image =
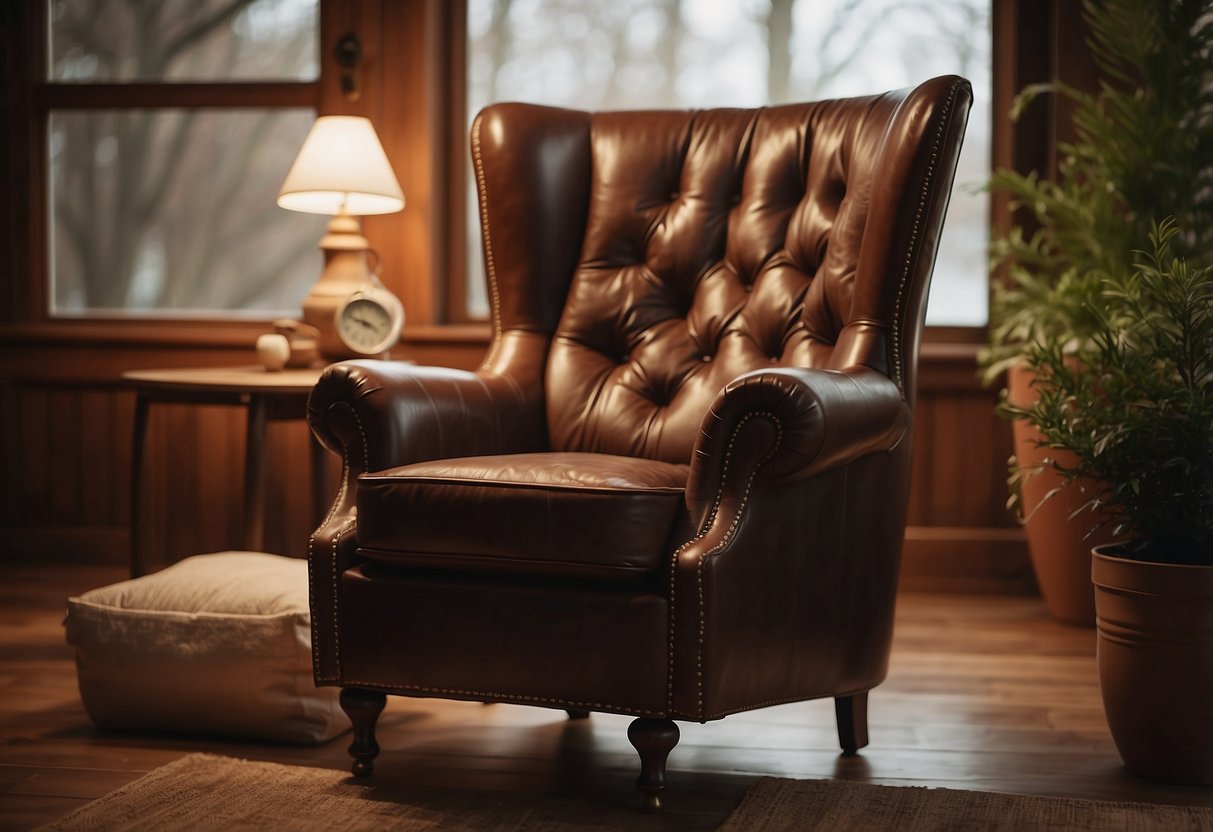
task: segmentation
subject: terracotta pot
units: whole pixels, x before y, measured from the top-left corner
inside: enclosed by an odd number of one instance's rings
[[[1095,549],[1092,568],[1097,610],[1097,653],[1102,694],[1111,734],[1129,772],[1169,783],[1213,785],[1213,566],[1173,565],[1123,559],[1110,554],[1116,547],[1106,546]]]
[[[1087,537],[1097,518],[1087,512],[1071,519],[1072,514],[1090,500],[1091,495],[1074,482],[1068,482],[1050,468],[1025,480],[1021,485],[1021,495],[1029,552],[1039,587],[1049,613],[1060,622],[1091,627],[1095,622],[1094,595],[1091,583],[1091,548],[1111,541],[1110,531],[1102,529]],[[1068,453],[1037,447],[1041,435],[1033,426],[1022,420],[1012,422],[1015,456],[1021,468],[1042,462],[1048,456],[1068,465],[1074,461]],[[1015,404],[1026,405],[1035,400],[1037,394],[1031,384],[1035,374],[1023,368],[1012,368],[1008,373],[1008,395]],[[1060,490],[1046,501],[1045,496],[1056,489]]]

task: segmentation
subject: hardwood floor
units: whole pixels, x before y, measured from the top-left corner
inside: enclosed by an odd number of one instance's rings
[[[775,707],[704,725],[680,724],[683,739],[670,757],[670,791],[663,829],[712,829],[725,818],[748,787],[760,776],[849,779],[877,783],[1213,806],[1213,788],[1164,786],[1139,779],[1123,771],[1104,722],[1094,662],[1094,632],[1052,623],[1037,598],[907,594],[901,600],[889,679],[870,696],[871,745],[855,758],[839,756],[831,700]],[[92,728],[79,700],[71,651],[64,642],[61,624],[65,597],[124,577],[115,567],[0,566],[0,829],[27,829],[53,819],[187,753],[197,751],[296,764],[345,769],[348,735],[316,748],[172,737],[146,737],[103,733]],[[640,801],[632,786],[639,764],[624,734],[629,718],[597,714],[588,720],[568,721],[560,710],[393,698],[380,722],[377,778],[432,786],[556,795],[581,801],[595,817],[628,817]]]

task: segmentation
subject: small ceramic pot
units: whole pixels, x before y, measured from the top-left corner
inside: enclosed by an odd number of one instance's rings
[[[291,348],[288,339],[283,335],[274,333],[260,335],[256,340],[256,351],[259,361],[270,371],[280,371],[286,366],[291,354]]]

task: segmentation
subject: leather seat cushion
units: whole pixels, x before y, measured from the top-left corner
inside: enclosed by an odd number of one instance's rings
[[[546,577],[625,581],[648,575],[663,567],[673,548],[671,541],[675,528],[686,528],[684,493],[690,466],[640,458],[579,452],[504,455],[436,460],[360,476],[357,497],[359,554],[375,561],[421,568]]]

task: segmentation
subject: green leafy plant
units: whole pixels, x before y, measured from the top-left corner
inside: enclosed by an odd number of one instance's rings
[[[1038,427],[1048,448],[1069,450],[1076,460],[1073,464],[1050,463],[1065,476],[1099,484],[1091,505],[1129,541],[1122,554],[1144,560],[1213,565],[1213,266],[1196,267],[1172,252],[1180,231],[1168,220],[1151,232],[1152,254],[1142,255],[1129,271],[1100,275],[1098,291],[1084,310],[1097,325],[1091,337],[1069,346],[1056,341],[1035,344],[1025,354],[1025,362],[1037,374],[1038,400],[1026,407],[1003,401],[1007,416],[1027,419]]]
[[[988,344],[980,359],[986,381],[992,381],[1036,344],[1055,343],[1072,348],[1093,335],[1102,323],[1089,313],[1101,287],[1098,275],[1128,269],[1137,250],[1145,249],[1153,222],[1172,215],[1184,230],[1172,244],[1179,253],[1205,259],[1213,250],[1213,17],[1208,0],[1085,0],[1084,9],[1092,33],[1089,45],[1104,80],[1094,94],[1059,83],[1029,86],[1018,95],[1011,117],[1015,118],[1042,94],[1061,95],[1074,103],[1074,141],[1061,145],[1057,179],[1007,170],[995,171],[988,186],[993,193],[1005,194],[1029,232],[1020,225],[992,243],[992,263],[1006,278],[994,283]]]
[[[1056,178],[999,170],[991,177],[990,190],[1007,196],[1020,224],[992,243],[992,264],[996,269],[988,344],[979,359],[987,383],[1014,365],[1035,373],[1038,404],[1009,403],[1004,390],[999,413],[1009,419],[1026,419],[1043,433],[1048,447],[1074,452],[1079,462],[1067,467],[1053,459],[1049,464],[1087,489],[1099,489],[1089,505],[1131,540],[1134,554],[1159,560],[1210,559],[1208,466],[1210,457],[1207,379],[1184,388],[1175,381],[1195,372],[1196,353],[1180,361],[1175,356],[1175,326],[1186,332],[1202,320],[1198,292],[1181,302],[1179,285],[1193,278],[1207,289],[1207,271],[1187,264],[1213,265],[1213,9],[1208,0],[1084,0],[1084,11],[1091,33],[1089,44],[1103,81],[1090,93],[1060,83],[1029,86],[1016,99],[1013,118],[1046,93],[1063,97],[1072,104],[1074,141],[1060,145]],[[1039,471],[1010,459],[1011,505],[1029,515],[1037,506],[1018,505],[1018,485]],[[1167,451],[1163,467],[1149,453]],[[1154,225],[1162,216],[1176,219],[1159,228]],[[1167,447],[1162,440],[1184,439]],[[1152,249],[1155,260],[1139,254]]]

